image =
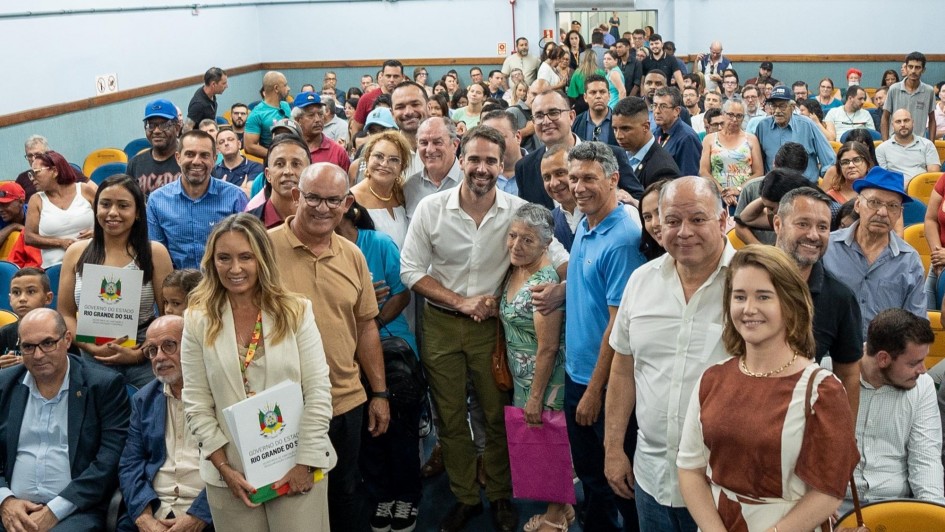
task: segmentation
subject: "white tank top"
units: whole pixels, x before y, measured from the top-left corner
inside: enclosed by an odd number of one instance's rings
[[[44,192],[36,192],[42,202],[42,209],[39,222],[39,236],[55,238],[76,238],[81,231],[91,229],[94,223],[94,215],[91,205],[83,196],[81,190],[81,183],[75,183],[76,193],[71,204],[64,211],[52,203]],[[41,249],[41,253],[43,261],[42,265],[44,269],[62,262],[65,251],[62,247]]]

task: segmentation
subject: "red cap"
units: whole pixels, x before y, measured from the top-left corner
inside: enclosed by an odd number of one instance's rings
[[[20,185],[13,181],[4,181],[0,183],[0,203],[9,203],[16,200],[25,200],[25,191]]]

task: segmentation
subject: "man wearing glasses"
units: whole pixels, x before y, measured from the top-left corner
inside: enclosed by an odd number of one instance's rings
[[[358,463],[363,418],[367,416],[366,428],[374,438],[386,432],[390,416],[383,358],[376,318],[379,312],[371,274],[364,256],[356,245],[333,232],[355,200],[350,192],[347,173],[335,164],[315,163],[303,170],[292,194],[298,206],[295,214],[288,217],[284,224],[269,231],[284,286],[309,298],[318,309],[315,322],[321,335],[329,368],[333,413],[329,428],[329,437],[339,459],[328,480],[328,501],[333,530],[343,530],[360,519],[360,502],[357,495],[360,478]],[[361,382],[362,370],[369,386],[367,391]]]
[[[783,86],[776,86],[767,100],[773,108],[773,115],[762,119],[759,123],[755,132],[761,147],[766,173],[771,171],[775,157],[782,145],[788,142],[794,142],[803,146],[809,155],[807,167],[803,173],[813,184],[836,162],[836,156],[825,136],[810,119],[793,113],[794,107],[794,95],[790,88]]]
[[[204,482],[200,477],[199,468],[200,463],[197,442],[186,426],[181,394],[183,385],[180,357],[180,345],[183,329],[183,318],[171,315],[158,317],[148,328],[143,353],[150,361],[156,378],[134,395],[128,440],[122,453],[119,468],[120,486],[128,512],[119,518],[119,530],[150,530],[173,526],[188,530],[201,530],[212,522]]]
[[[894,227],[902,212],[904,203],[914,201],[903,191],[903,175],[875,165],[864,178],[854,181],[853,189],[859,194],[854,205],[860,219],[849,227],[832,233],[828,249],[822,260],[826,271],[844,283],[857,295],[862,315],[861,327],[864,337],[870,322],[877,314],[888,308],[901,308],[927,320],[926,297],[924,291],[924,268],[917,252],[894,232]]]
[[[665,87],[655,91],[653,99],[653,114],[655,125],[652,131],[658,144],[673,157],[682,175],[699,175],[699,168],[702,151],[702,143],[692,127],[683,122],[680,118],[682,103],[682,98],[679,90],[674,87]]]
[[[37,155],[50,151],[50,147],[46,138],[38,134],[34,134],[27,138],[25,145],[25,151],[24,158],[26,159],[28,166],[32,167],[32,162]],[[35,185],[30,176],[31,170],[27,169],[16,177],[16,183],[23,188],[25,195],[25,201],[27,204],[29,199],[36,191]]]
[[[145,108],[144,127],[146,136],[151,145],[150,149],[136,155],[128,164],[126,173],[139,181],[139,185],[146,196],[161,187],[177,179],[181,169],[175,157],[178,137],[181,131],[181,125],[178,119],[177,110],[173,103],[164,99],[159,99],[149,103]]]
[[[61,315],[52,309],[43,308],[30,311],[19,323],[20,349],[23,363],[0,374],[0,411],[4,412],[0,425],[0,441],[6,442],[5,452],[0,453],[0,516],[5,530],[48,530],[60,524],[63,530],[103,531],[108,502],[116,486],[119,458],[125,443],[130,412],[127,393],[119,375],[66,353],[72,338]]]

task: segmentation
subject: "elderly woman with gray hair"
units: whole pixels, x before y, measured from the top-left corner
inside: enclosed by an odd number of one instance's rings
[[[765,175],[760,145],[756,136],[741,129],[745,113],[744,104],[739,100],[729,99],[722,107],[723,125],[719,132],[707,134],[703,140],[703,147],[700,165],[700,176],[714,178],[719,185],[725,205],[736,205],[742,186],[750,178]]]
[[[524,409],[526,421],[530,424],[540,424],[542,409],[559,410],[563,409],[565,372],[564,363],[564,310],[559,308],[545,315],[537,311],[533,305],[531,287],[546,283],[558,283],[559,279],[548,257],[547,250],[553,238],[554,221],[549,210],[541,205],[530,203],[518,208],[509,227],[507,241],[511,264],[503,285],[499,308],[499,316],[505,332],[508,361],[514,384],[513,401],[515,406]],[[530,532],[540,528],[566,530],[574,518],[574,512],[570,505],[550,503],[546,514],[533,516],[523,529]]]

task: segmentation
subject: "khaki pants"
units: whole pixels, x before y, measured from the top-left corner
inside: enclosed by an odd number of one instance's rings
[[[315,484],[308,494],[300,495],[286,495],[267,502],[256,508],[249,508],[241,500],[234,498],[229,488],[223,488],[206,485],[208,500],[215,530],[220,531],[234,531],[241,530],[257,532],[271,531],[276,532],[329,532],[329,520],[327,498],[327,478]]]

